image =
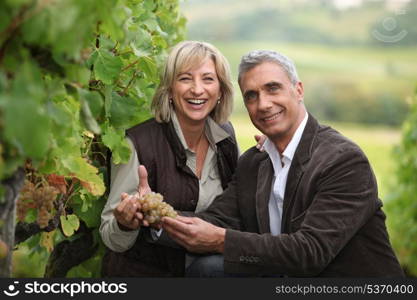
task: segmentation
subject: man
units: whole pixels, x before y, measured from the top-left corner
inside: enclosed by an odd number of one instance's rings
[[[239,69],[239,84],[247,110],[254,125],[268,138],[264,145],[266,152],[258,152],[255,147],[242,154],[234,178],[222,195],[218,196],[208,210],[193,217],[163,218],[163,229],[177,242],[191,252],[210,253],[221,253],[224,258],[224,272],[230,274],[246,274],[254,276],[316,276],[333,277],[340,276],[363,277],[403,276],[402,270],[390,245],[385,223],[385,216],[381,209],[382,203],[378,198],[376,180],[366,157],[359,147],[329,127],[320,125],[306,110],[303,101],[304,93],[294,65],[287,57],[272,51],[253,51],[243,57]]]

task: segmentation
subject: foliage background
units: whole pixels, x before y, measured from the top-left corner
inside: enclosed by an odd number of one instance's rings
[[[47,276],[99,276],[100,260],[103,250],[97,229],[100,222],[100,214],[106,200],[107,164],[107,149],[112,150],[112,158],[115,163],[126,161],[129,157],[129,149],[124,139],[124,130],[150,117],[149,104],[158,80],[159,68],[165,57],[168,48],[182,39],[185,20],[179,13],[177,0],[88,0],[8,0],[0,2],[0,178],[4,179],[13,174],[17,167],[25,167],[27,182],[17,204],[18,223],[16,229],[21,229],[26,235],[17,235],[18,249],[15,253],[15,263],[14,276],[43,276],[45,263]],[[51,195],[46,192],[46,187],[54,187],[54,201],[52,206],[46,203]],[[71,250],[76,252],[66,256]],[[28,255],[29,260],[23,260]]]
[[[398,184],[395,190],[393,191],[387,204],[387,209],[390,214],[391,218],[388,219],[388,223],[394,234],[391,235],[393,244],[407,273],[410,275],[417,277],[417,180],[417,87],[416,93],[411,103],[411,110],[407,118],[402,127],[402,139],[394,154],[397,162],[396,174],[398,178]]]

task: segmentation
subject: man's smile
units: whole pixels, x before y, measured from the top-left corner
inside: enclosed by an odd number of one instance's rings
[[[275,120],[280,117],[284,110],[283,108],[282,110],[272,115],[270,115],[266,117],[261,118],[261,121],[265,122],[269,122]]]

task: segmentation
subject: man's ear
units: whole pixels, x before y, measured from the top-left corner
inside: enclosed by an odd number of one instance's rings
[[[300,100],[302,101],[304,98],[304,92],[303,83],[300,81],[296,83],[295,88],[296,93],[299,101]]]

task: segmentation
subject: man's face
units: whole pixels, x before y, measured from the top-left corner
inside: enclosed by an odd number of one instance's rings
[[[293,85],[284,70],[277,63],[271,62],[264,62],[249,70],[241,76],[240,86],[245,104],[252,122],[259,130],[271,139],[276,145],[281,145],[279,150],[283,151],[289,142],[304,117],[305,108],[302,102],[303,96],[303,87],[301,82]]]

